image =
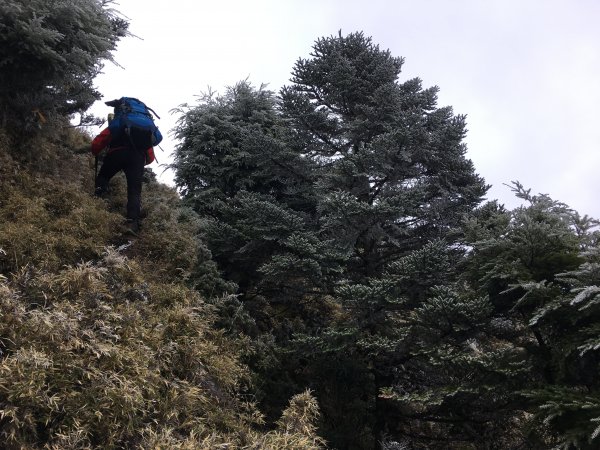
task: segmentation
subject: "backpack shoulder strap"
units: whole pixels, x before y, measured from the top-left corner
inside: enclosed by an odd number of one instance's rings
[[[159,119],[160,119],[160,116],[151,108],[147,106],[145,107],[151,112]]]
[[[127,100],[132,100],[139,103],[144,106],[147,110],[151,112],[159,119],[160,119],[160,117],[152,108],[148,107],[145,103],[140,100],[136,98],[123,98]]]

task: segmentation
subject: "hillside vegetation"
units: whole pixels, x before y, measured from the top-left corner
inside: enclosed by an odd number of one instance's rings
[[[244,81],[179,108],[173,166],[177,190],[161,185],[148,170],[143,191],[144,226],[136,237],[124,225],[125,181],[116,177],[108,200],[93,198],[93,159],[79,151],[91,138],[70,125],[76,116],[84,124],[100,123],[85,112],[100,96],[92,82],[128,30],[128,23],[104,0],[5,0],[0,3],[0,447],[11,449],[312,449],[328,447],[343,450],[591,450],[600,448],[600,223],[543,194],[533,194],[517,181],[511,186],[523,205],[511,210],[486,197],[488,187],[466,154],[466,116],[438,103],[438,87],[423,87],[420,78],[401,79],[404,62],[360,32],[317,38],[308,57],[297,59],[289,83],[277,93]]]
[[[239,360],[248,343],[226,337],[215,326],[215,308],[185,282],[194,270],[202,270],[200,245],[194,235],[197,217],[183,208],[174,190],[150,180],[144,187],[148,217],[140,237],[123,236],[124,178],[116,180],[110,203],[91,197],[93,174],[90,156],[73,155],[88,138],[65,127],[61,132],[25,142],[14,142],[4,131],[0,136],[0,434],[3,448],[258,448],[318,448],[321,442],[313,432],[318,410],[314,398],[307,392],[294,396],[274,432],[260,432],[263,419],[248,393],[249,371]]]

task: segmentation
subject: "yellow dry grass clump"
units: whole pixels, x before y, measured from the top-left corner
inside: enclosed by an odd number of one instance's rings
[[[47,139],[37,143],[44,165],[35,160],[34,152],[12,145],[6,134],[0,131],[0,441],[6,449],[106,449],[129,448],[152,449],[318,449],[326,445],[317,435],[318,406],[309,391],[292,398],[275,430],[263,430],[263,418],[249,396],[250,373],[238,359],[247,343],[227,337],[214,327],[214,308],[185,283],[204,255],[195,234],[198,225],[181,210],[178,197],[172,189],[154,183],[144,187],[148,213],[142,233],[135,239],[122,236],[123,182],[117,181],[113,200],[106,202],[90,197],[92,173],[85,156],[76,156],[66,143],[86,142],[84,137],[73,131],[58,144]]]

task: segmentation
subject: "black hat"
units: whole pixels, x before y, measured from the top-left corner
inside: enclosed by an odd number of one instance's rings
[[[105,102],[106,105],[112,107],[118,107],[121,103],[121,99],[117,99],[113,100]]]

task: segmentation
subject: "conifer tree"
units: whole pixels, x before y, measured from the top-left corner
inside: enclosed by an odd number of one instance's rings
[[[584,217],[546,195],[532,195],[517,182],[514,191],[528,204],[511,211],[508,220],[492,234],[480,235],[474,246],[473,265],[481,290],[488,292],[493,303],[495,318],[511,325],[512,335],[507,341],[520,351],[529,367],[530,380],[513,391],[512,398],[520,401],[514,407],[534,415],[533,426],[550,436],[544,446],[568,449],[590,449],[598,447],[600,413],[598,383],[599,364],[597,339],[600,319],[597,303],[598,280],[598,242],[597,221]],[[501,360],[493,358],[496,367],[507,369]],[[504,385],[498,385],[496,389],[507,389],[511,380]]]
[[[315,174],[313,161],[303,157],[293,129],[282,119],[275,94],[264,87],[255,88],[247,82],[241,82],[227,90],[224,96],[207,95],[194,107],[184,107],[175,134],[182,141],[175,153],[176,182],[186,200],[204,219],[202,236],[225,278],[237,284],[238,299],[231,298],[218,304],[222,323],[228,332],[248,334],[254,338],[254,349],[248,361],[258,375],[258,399],[265,398],[264,411],[272,418],[278,417],[287,400],[301,389],[302,385],[291,380],[289,374],[299,367],[282,351],[294,327],[304,328],[304,322],[323,327],[330,319],[319,305],[339,271],[338,256],[316,233],[316,195],[314,187]]]
[[[600,387],[598,375],[600,371],[599,349],[600,311],[598,307],[598,296],[600,282],[598,269],[599,249],[595,245],[583,253],[583,262],[579,267],[566,273],[557,274],[553,282],[528,283],[522,284],[525,294],[520,300],[521,304],[529,303],[538,306],[529,317],[528,328],[534,330],[539,349],[532,347],[531,351],[537,371],[542,375],[541,382],[524,387],[522,394],[531,404],[531,410],[539,426],[548,426],[560,449],[595,449],[600,445]]]
[[[457,248],[460,220],[478,204],[487,188],[464,153],[465,117],[454,115],[450,107],[437,108],[436,88],[422,89],[420,80],[398,81],[403,60],[383,51],[360,32],[317,40],[311,59],[299,59],[293,71],[292,85],[282,88],[279,99],[267,91],[240,83],[221,98],[208,98],[184,114],[176,133],[182,142],[176,152],[177,183],[190,204],[207,219],[205,240],[227,279],[237,282],[241,299],[266,335],[272,334],[271,359],[263,383],[276,389],[313,387],[323,412],[322,427],[326,439],[339,448],[373,448],[386,430],[394,428],[397,415],[380,409],[379,390],[393,382],[398,367],[409,357],[408,321],[416,309],[442,295],[458,309],[473,305],[478,309],[463,320],[479,323],[488,305],[476,296],[463,297],[452,294],[456,263],[463,255]],[[290,392],[266,399],[268,408],[290,397]]]
[[[465,215],[479,203],[487,188],[465,155],[465,116],[455,115],[450,107],[437,108],[437,88],[423,89],[419,79],[399,82],[403,60],[381,49],[361,33],[318,39],[310,59],[299,59],[293,71],[292,84],[282,89],[282,112],[292,123],[302,143],[305,155],[316,163],[318,176],[319,223],[322,238],[331,237],[338,251],[347,255],[335,292],[347,315],[334,332],[298,339],[312,345],[304,350],[317,356],[322,348],[323,360],[332,347],[349,357],[342,362],[337,357],[332,364],[343,367],[361,366],[374,383],[365,383],[363,375],[356,377],[354,383],[363,387],[363,395],[371,400],[355,408],[348,408],[350,399],[340,398],[332,402],[321,399],[325,418],[345,411],[345,416],[371,417],[362,427],[351,424],[345,430],[327,430],[325,437],[335,436],[338,445],[348,448],[367,448],[375,444],[384,429],[393,430],[399,413],[377,399],[379,390],[394,379],[399,367],[407,363],[413,343],[407,327],[415,310],[442,298],[460,315],[460,308],[475,306],[473,322],[486,310],[485,303],[475,298],[460,299],[452,295],[441,296],[439,290],[453,282],[453,269],[462,254],[453,249],[460,235],[457,230]],[[327,385],[336,383],[335,375],[314,389],[317,393],[327,391]]]
[[[595,307],[595,269],[598,234],[592,230],[596,222],[586,217],[581,217],[565,205],[545,195],[533,196],[517,182],[514,192],[528,204],[509,212],[494,202],[477,209],[466,223],[465,232],[470,251],[455,289],[428,300],[411,315],[407,334],[414,343],[411,359],[397,375],[394,385],[384,393],[385,399],[400,404],[403,411],[413,418],[413,425],[408,430],[400,426],[400,434],[414,432],[414,423],[426,425],[427,432],[415,438],[426,448],[452,448],[452,442],[472,442],[479,448],[545,448],[584,449],[597,447],[597,392],[596,333],[598,317]],[[455,296],[459,301],[447,301],[448,296]]]
[[[3,0],[0,4],[0,123],[5,126],[9,123],[20,126],[43,122],[56,114],[63,116],[85,111],[100,95],[93,86],[93,79],[101,72],[103,60],[112,60],[111,54],[120,38],[127,35],[128,23],[110,7],[111,0]]]
[[[465,158],[466,147],[462,140],[465,134],[465,116],[454,115],[450,107],[437,108],[437,88],[422,89],[419,78],[400,83],[398,79],[404,60],[382,50],[361,33],[352,33],[347,36],[321,38],[315,44],[311,59],[299,59],[293,70],[292,84],[282,89],[282,109],[301,139],[305,154],[319,165],[319,206],[322,228],[335,235],[339,245],[349,251],[349,275],[358,280],[382,274],[387,264],[435,238],[441,238],[458,225],[463,215],[479,203],[487,188],[474,171],[471,161]]]
[[[205,227],[206,238],[211,251],[227,278],[237,283],[245,298],[268,297],[271,303],[290,303],[291,298],[300,299],[310,291],[319,291],[330,272],[335,272],[335,255],[311,232],[315,229],[316,194],[313,187],[315,176],[312,162],[302,156],[294,137],[294,130],[289,128],[278,112],[277,101],[273,93],[263,87],[256,89],[245,81],[231,87],[223,97],[207,95],[197,107],[185,109],[175,133],[182,141],[175,154],[176,181],[187,201],[206,218]]]

